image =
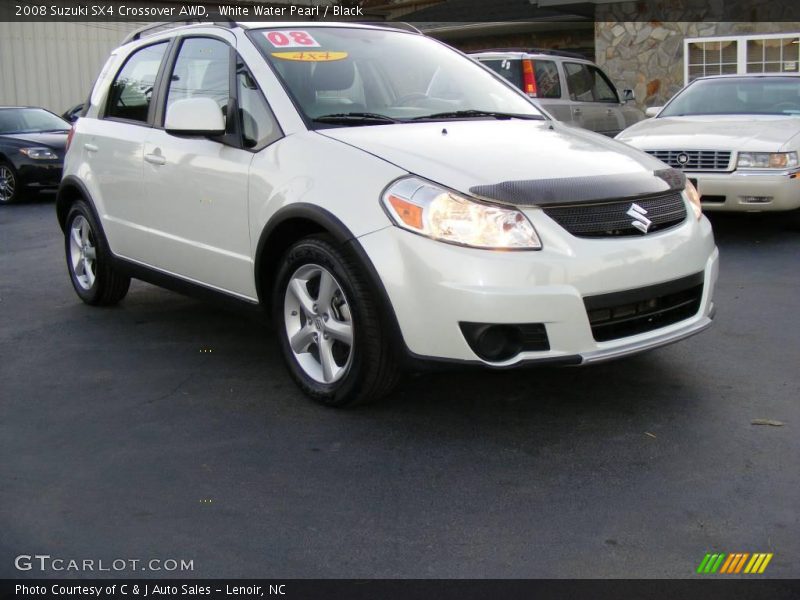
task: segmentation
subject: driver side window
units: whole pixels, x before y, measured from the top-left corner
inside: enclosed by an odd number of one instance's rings
[[[167,96],[167,112],[172,104],[179,100],[194,98],[210,98],[215,101],[222,111],[226,110],[230,97],[230,47],[222,41],[210,38],[188,38],[183,41],[170,80]]]

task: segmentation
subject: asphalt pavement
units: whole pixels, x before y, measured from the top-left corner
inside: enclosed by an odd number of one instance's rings
[[[0,577],[76,576],[82,573],[15,569],[15,556],[42,554],[67,560],[192,560],[193,571],[124,571],[111,575],[215,577],[421,577],[691,577],[706,552],[774,552],[764,577],[800,577],[800,231],[786,228],[784,216],[727,215],[713,218],[721,259],[715,326],[699,336],[643,355],[585,368],[545,368],[499,372],[464,370],[408,376],[399,391],[380,404],[351,411],[327,410],[306,400],[289,380],[269,330],[246,316],[135,281],[121,306],[101,310],[83,305],[70,287],[52,201],[0,207]]]

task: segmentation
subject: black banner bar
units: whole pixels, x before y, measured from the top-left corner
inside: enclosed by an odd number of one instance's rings
[[[178,0],[3,0],[0,4],[0,21],[14,22],[57,21],[112,22],[153,22],[183,18],[199,18],[210,21],[229,18],[238,21],[387,21],[398,20],[415,23],[457,23],[558,21],[563,22],[628,22],[667,21],[712,22],[783,22],[800,21],[800,3],[793,0],[766,2],[762,0],[730,0],[710,2],[706,0],[644,0],[596,3],[592,2],[543,2],[541,7],[536,0],[519,0],[515,2],[485,2],[477,0],[447,0],[420,2],[416,10],[409,12],[406,3],[401,3],[401,10],[393,10],[391,1],[369,2],[354,0],[222,0],[218,2]]]
[[[96,598],[107,600],[195,600],[253,600],[259,598],[302,600],[420,600],[424,599],[447,600],[515,600],[580,598],[653,599],[747,600],[751,599],[794,600],[800,597],[800,580],[745,579],[710,576],[702,579],[678,580],[346,580],[220,580],[156,580],[110,579],[86,580],[76,579],[0,580],[0,597],[4,599],[81,600]]]

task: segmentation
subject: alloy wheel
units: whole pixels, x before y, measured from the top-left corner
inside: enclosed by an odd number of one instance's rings
[[[340,284],[328,270],[316,264],[306,264],[297,269],[289,279],[284,298],[284,321],[290,348],[297,362],[306,375],[319,383],[328,384],[335,383],[345,376],[352,363],[354,344],[352,316],[350,305]]]
[[[96,277],[96,249],[94,235],[88,222],[83,216],[79,215],[72,222],[70,234],[70,260],[75,279],[82,289],[89,291],[94,284]]]
[[[9,167],[5,165],[0,165],[0,202],[10,202],[14,196],[16,184],[15,178],[13,173]]]

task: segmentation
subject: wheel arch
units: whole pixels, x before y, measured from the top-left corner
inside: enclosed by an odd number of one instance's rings
[[[285,252],[296,241],[313,234],[328,234],[353,253],[377,296],[382,317],[394,339],[402,343],[403,339],[396,316],[387,292],[379,275],[372,262],[358,240],[342,221],[328,210],[316,205],[305,203],[297,203],[279,210],[269,221],[262,232],[256,249],[254,269],[259,303],[264,307],[267,314],[271,314],[272,291],[271,287]]]
[[[89,207],[102,231],[102,224],[90,194],[84,184],[76,177],[69,175],[63,178],[59,187],[56,200],[56,213],[58,221],[62,231],[65,229],[66,221],[70,208],[75,201],[80,200],[84,200]]]

